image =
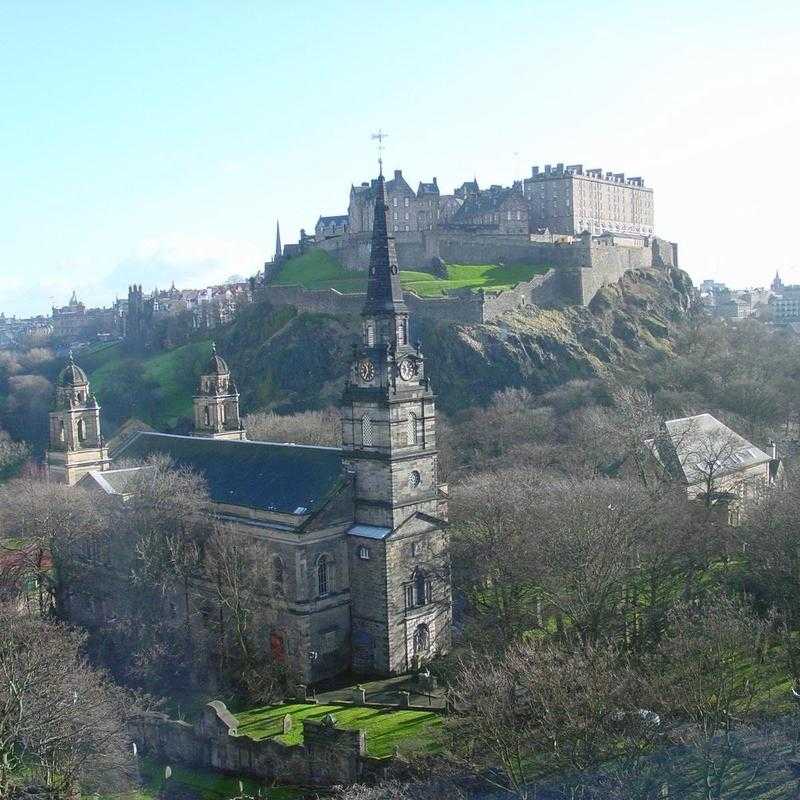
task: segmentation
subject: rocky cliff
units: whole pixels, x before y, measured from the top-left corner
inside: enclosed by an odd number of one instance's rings
[[[487,401],[499,388],[524,386],[536,394],[574,378],[619,377],[641,374],[651,359],[671,352],[676,338],[695,311],[695,292],[687,274],[677,269],[639,269],[626,273],[618,283],[602,287],[588,307],[571,306],[558,309],[523,308],[510,312],[495,322],[479,325],[460,325],[414,321],[413,334],[421,340],[441,407],[449,411]],[[359,325],[357,318],[289,313],[279,326],[268,320],[279,313],[259,304],[222,337],[221,345],[239,382],[245,411],[266,405],[283,411],[329,405],[339,400]],[[262,327],[257,315],[269,317]],[[269,336],[259,336],[261,326]]]

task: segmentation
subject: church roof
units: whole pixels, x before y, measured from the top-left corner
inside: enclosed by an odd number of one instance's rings
[[[770,456],[708,413],[665,421],[661,434],[654,440],[648,440],[647,444],[655,456],[673,477],[691,486],[703,480],[710,472],[720,478],[770,461]]]
[[[88,379],[85,372],[75,363],[70,353],[69,361],[58,377],[58,386],[63,387],[83,386],[88,384]]]
[[[223,358],[217,354],[216,346],[212,344],[212,356],[205,374],[222,375],[228,375],[230,371],[227,364]]]
[[[149,432],[138,432],[112,455],[114,459],[143,459],[152,454],[168,456],[178,466],[190,467],[207,480],[210,497],[214,502],[286,514],[306,515],[320,509],[343,483],[342,450],[333,448],[232,440],[223,440]]]

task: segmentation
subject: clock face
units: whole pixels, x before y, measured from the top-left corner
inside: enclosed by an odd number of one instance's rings
[[[367,382],[372,381],[375,376],[375,367],[372,361],[368,359],[365,359],[360,362],[358,366],[358,371],[361,378]]]
[[[411,380],[414,376],[416,372],[416,367],[414,363],[411,359],[404,359],[399,366],[399,373],[401,378],[406,381]]]

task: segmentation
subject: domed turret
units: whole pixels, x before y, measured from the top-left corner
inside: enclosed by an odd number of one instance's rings
[[[217,354],[216,344],[212,342],[212,356],[207,370],[207,374],[219,376],[229,376],[230,372],[227,364],[223,358]]]
[[[56,408],[50,415],[50,442],[47,454],[48,471],[51,477],[71,485],[77,483],[88,471],[108,469],[110,464],[100,428],[100,407],[95,397],[91,394],[89,380],[83,369],[76,364],[70,351],[69,360],[58,376],[56,384]]]
[[[57,380],[57,386],[65,388],[87,387],[89,382],[86,373],[75,362],[72,352],[70,351],[68,363],[60,373]]]
[[[245,439],[245,433],[242,427],[239,411],[239,395],[226,361],[217,353],[216,346],[212,343],[212,354],[205,373],[200,378],[198,391],[194,399],[194,410],[195,416],[194,435],[218,439]]]

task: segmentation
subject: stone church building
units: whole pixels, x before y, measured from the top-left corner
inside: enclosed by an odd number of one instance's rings
[[[72,359],[59,376],[56,406],[50,417],[50,446],[47,456],[50,477],[124,504],[130,490],[132,468],[115,466],[120,460],[139,462],[156,453],[203,474],[217,514],[229,525],[233,535],[247,536],[257,545],[264,568],[263,599],[270,627],[268,638],[272,657],[285,663],[302,681],[315,682],[348,670],[368,674],[399,674],[449,647],[452,611],[448,545],[446,487],[438,483],[434,397],[421,348],[409,342],[409,317],[400,286],[395,241],[388,231],[385,181],[382,173],[377,180],[368,291],[362,314],[362,341],[354,353],[343,399],[343,448],[304,446],[247,441],[239,416],[239,397],[226,362],[215,352],[194,396],[194,436],[137,431],[109,454],[100,431],[100,409],[86,375]]]

